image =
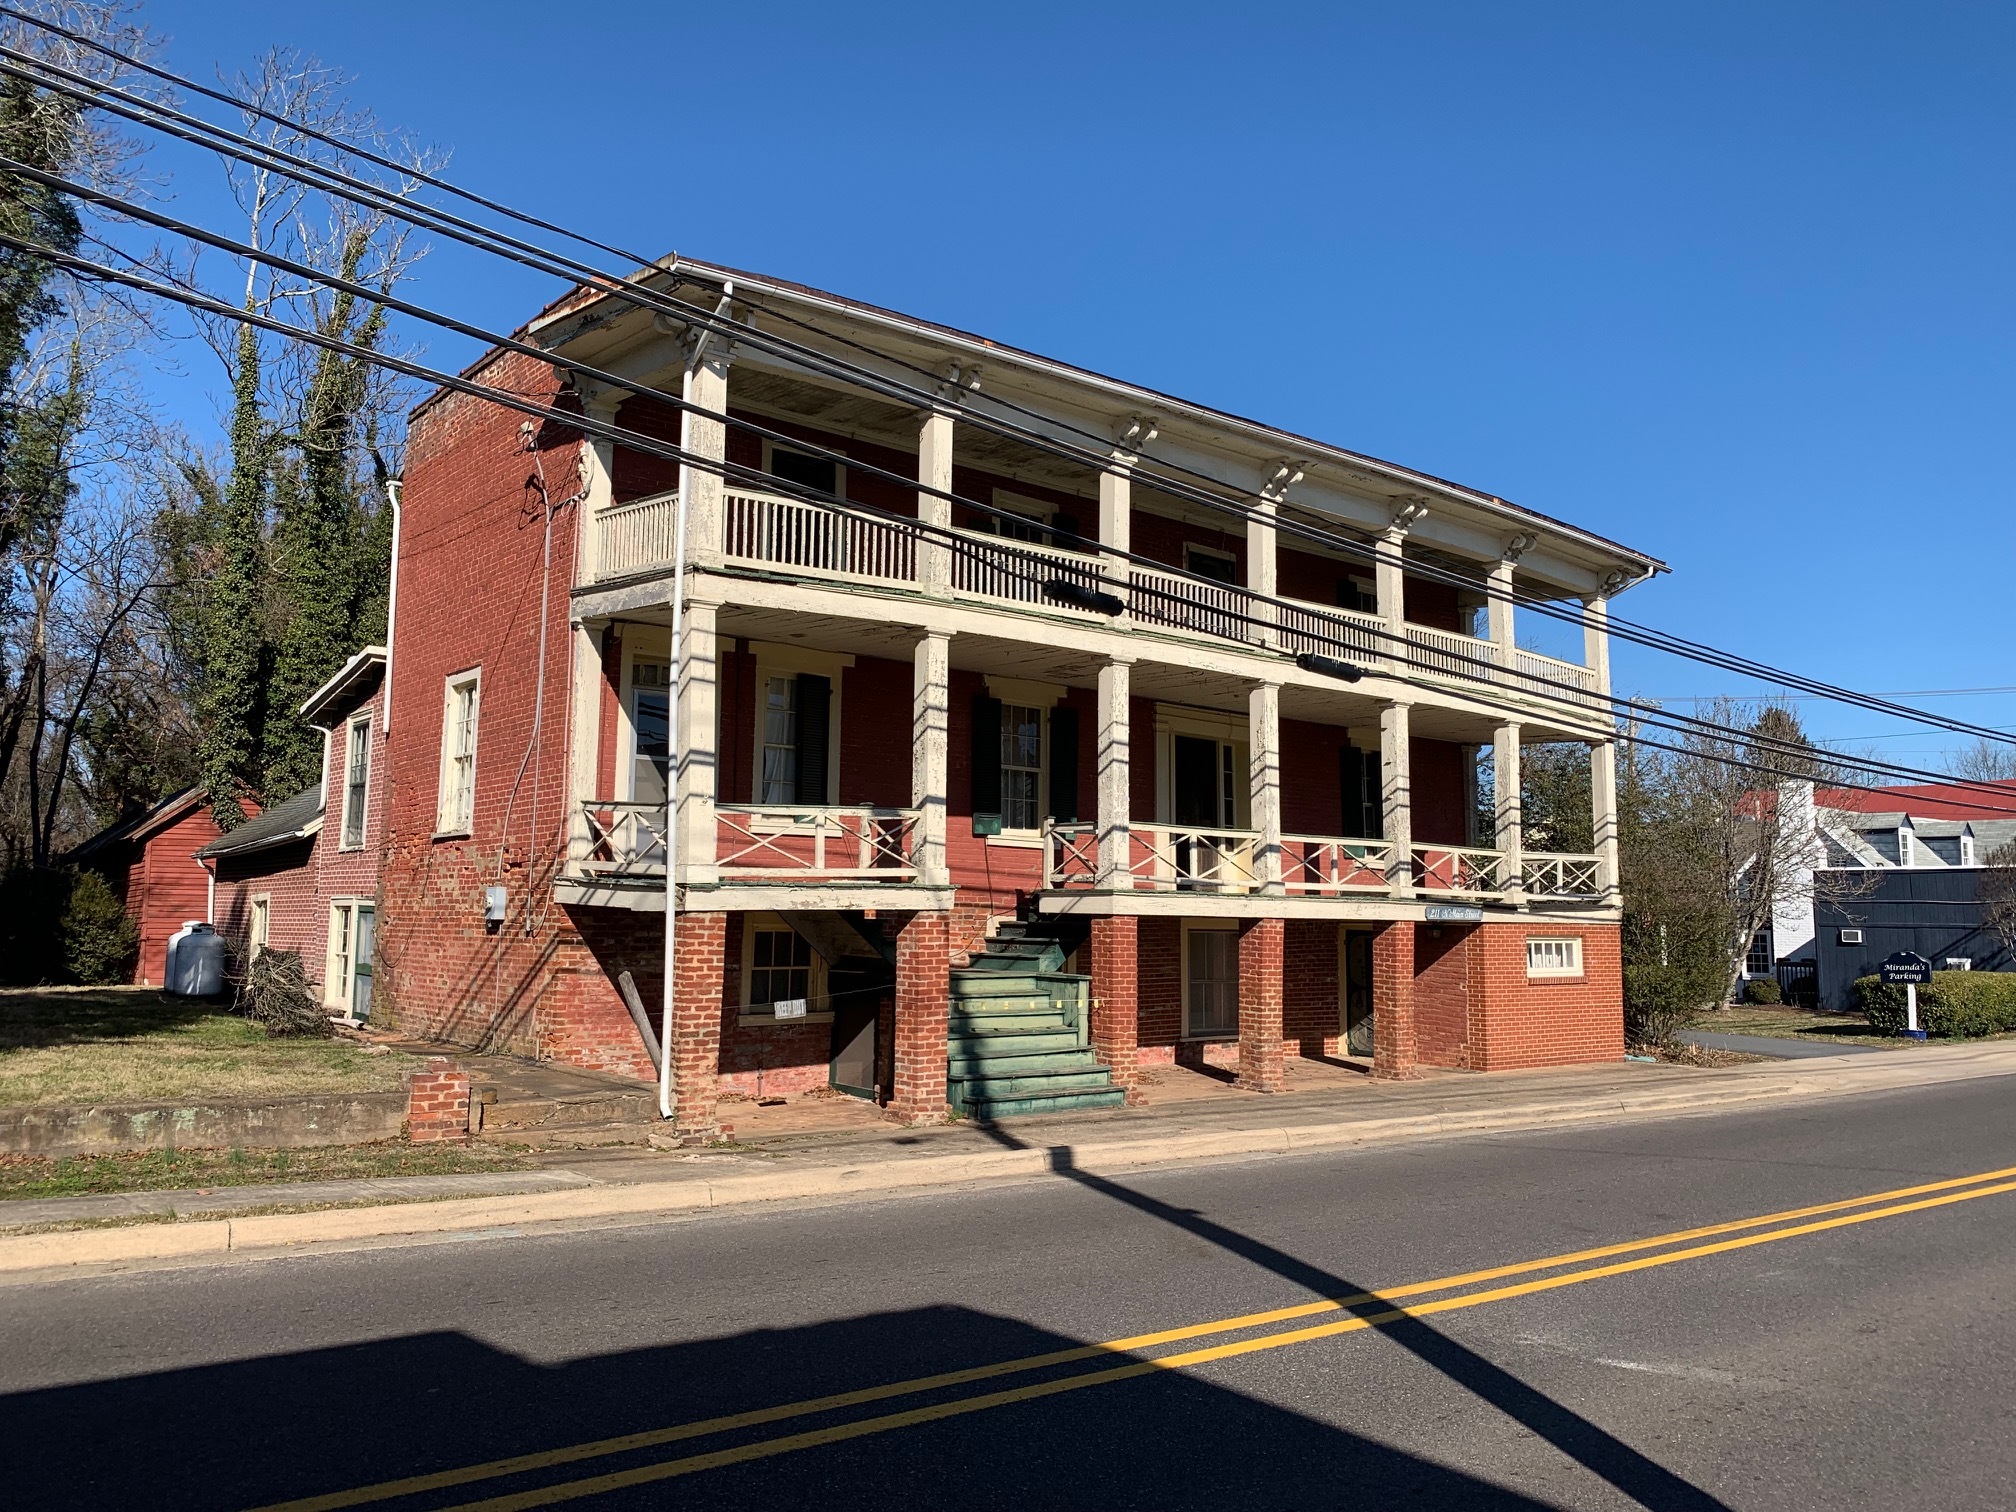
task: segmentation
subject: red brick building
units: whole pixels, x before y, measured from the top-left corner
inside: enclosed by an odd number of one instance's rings
[[[680,261],[648,285],[724,316],[726,332],[611,297],[576,295],[535,320],[526,338],[626,382],[570,381],[525,355],[493,354],[474,377],[716,462],[687,473],[684,588],[673,571],[681,469],[649,449],[444,391],[413,416],[401,528],[378,993],[409,1032],[652,1076],[622,982],[656,1020],[665,976],[668,849],[677,893],[672,1050],[681,1126],[704,1133],[721,1090],[790,1092],[830,1081],[914,1119],[1117,1103],[1153,1061],[1222,1062],[1260,1091],[1279,1087],[1284,1054],[1362,1055],[1387,1076],[1427,1064],[1484,1070],[1609,1059],[1622,1053],[1613,759],[1604,604],[1660,565],[1636,552],[1473,490],[910,318],[774,281]],[[1517,773],[1525,744],[1587,747],[1596,843],[1587,854],[1544,854],[1526,847]],[[1576,604],[1586,624],[1579,662],[1544,656],[1515,641],[1515,596]],[[1200,474],[1242,502],[1220,509],[1182,483]],[[685,419],[651,394],[681,388],[699,408]],[[1016,431],[1029,423],[1070,442],[1061,455]]]
[[[378,873],[386,832],[387,786],[382,757],[384,735],[383,696],[388,663],[385,647],[366,647],[303,703],[302,713],[325,737],[322,780],[202,847],[197,857],[216,874],[213,922],[243,961],[262,948],[298,952],[333,1016],[354,1022],[370,1016],[375,975]]]

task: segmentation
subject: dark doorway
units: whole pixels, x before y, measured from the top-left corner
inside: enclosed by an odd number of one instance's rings
[[[1354,930],[1345,932],[1343,944],[1342,1009],[1346,1054],[1371,1057],[1374,1053],[1374,1014],[1372,980],[1372,933]]]
[[[1219,740],[1177,734],[1173,739],[1173,821],[1180,827],[1209,827],[1224,824],[1219,795]]]

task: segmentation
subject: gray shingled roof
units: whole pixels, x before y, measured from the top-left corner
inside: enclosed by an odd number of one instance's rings
[[[246,852],[283,844],[305,836],[320,819],[322,812],[321,787],[317,784],[273,806],[221,838],[206,845],[196,852],[197,857],[212,857]]]

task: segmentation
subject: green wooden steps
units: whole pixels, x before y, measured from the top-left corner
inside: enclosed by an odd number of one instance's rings
[[[1088,1049],[1089,978],[1061,970],[1076,941],[1048,922],[1003,924],[982,954],[952,973],[947,1097],[955,1112],[981,1121],[1030,1114],[1123,1106],[1124,1095]]]

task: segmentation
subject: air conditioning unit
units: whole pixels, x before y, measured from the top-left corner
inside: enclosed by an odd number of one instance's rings
[[[1859,945],[1863,943],[1863,931],[1858,928],[1844,928],[1838,931],[1838,943],[1845,945]]]

